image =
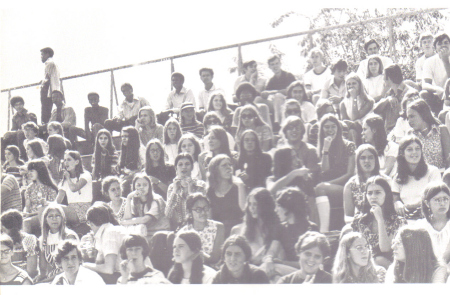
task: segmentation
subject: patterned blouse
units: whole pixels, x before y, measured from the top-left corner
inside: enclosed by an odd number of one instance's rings
[[[353,203],[356,209],[356,213],[360,213],[362,210],[364,203],[365,195],[366,185],[367,184],[360,182],[358,175],[353,175],[348,182],[350,186]]]
[[[21,244],[15,242],[13,251],[15,252],[12,258],[13,264],[18,267],[25,270],[27,269],[27,258],[34,256],[39,254],[38,241],[37,237],[33,235],[28,234],[24,232],[21,232],[22,240]]]
[[[212,220],[207,220],[207,224],[203,230],[201,231],[196,231],[193,226],[192,224],[188,224],[182,228],[181,227],[180,232],[193,231],[195,231],[200,235],[202,243],[202,248],[203,252],[209,255],[210,255],[213,250],[213,248],[215,240],[217,233],[217,223]]]
[[[421,140],[423,147],[423,152],[426,162],[431,165],[435,166],[440,169],[445,168],[445,164],[443,156],[443,151],[441,139],[441,135],[440,126],[433,124],[430,131],[425,137],[420,131],[414,131],[410,130],[410,132],[417,136]]]
[[[42,184],[38,184],[37,182],[33,182],[26,188],[25,195],[25,200],[29,200],[30,204],[29,213],[34,213],[38,211],[38,207],[40,207],[42,203],[41,203],[44,199],[48,202],[53,202],[56,198],[58,192],[49,186]]]
[[[122,221],[124,217],[125,210],[127,203],[127,199],[123,198],[122,197],[122,202],[121,206],[118,211],[119,212],[115,212],[116,216],[118,220],[118,221]],[[107,204],[112,208],[112,201]]]

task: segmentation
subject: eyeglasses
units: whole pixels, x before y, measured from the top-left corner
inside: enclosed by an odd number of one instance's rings
[[[253,119],[256,117],[254,115],[248,114],[245,114],[241,115],[241,118],[244,119]]]
[[[361,253],[367,252],[371,251],[371,248],[369,244],[368,244],[364,246],[359,245],[353,248],[350,248],[350,250],[356,250],[360,252]]]
[[[209,210],[209,206],[204,206],[206,207],[201,207],[193,208],[192,211],[194,211],[198,213],[199,214],[201,214],[203,212],[207,213]]]
[[[298,132],[301,131],[301,127],[297,126],[288,126],[287,128],[286,126],[286,131],[294,131]]]
[[[438,198],[432,198],[431,201],[435,203],[442,204],[440,203],[445,204],[449,203],[450,199],[450,198],[446,197],[442,197]]]
[[[60,215],[48,215],[47,217],[50,219],[59,219],[63,217]]]
[[[10,254],[12,250],[10,249],[4,249],[6,250],[1,250],[2,257],[3,255],[7,255]]]

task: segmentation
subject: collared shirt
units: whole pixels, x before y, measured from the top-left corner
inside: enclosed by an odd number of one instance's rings
[[[281,75],[278,77],[274,75],[269,80],[266,87],[266,90],[270,91],[271,90],[283,90],[287,88],[290,84],[296,80],[295,76],[291,73],[281,70]]]
[[[443,62],[438,54],[435,54],[435,55],[426,59],[423,66],[422,78],[423,82],[426,79],[431,79],[432,81],[432,85],[436,85],[443,88],[447,79],[449,78],[445,69],[444,63]]]
[[[202,108],[206,110],[207,110],[211,93],[216,90],[222,90],[219,88],[215,88],[217,87],[213,84],[210,90],[202,89],[199,94],[198,97],[198,109]]]
[[[265,90],[266,80],[267,79],[258,76],[256,79],[252,79],[248,80],[245,75],[242,75],[237,78],[234,85],[234,94],[241,83],[248,82],[252,84],[259,93],[260,91],[260,93]]]
[[[60,123],[65,127],[76,126],[76,115],[72,107],[67,106],[64,104],[61,111],[62,112],[62,116],[63,122]],[[56,121],[57,121],[57,108],[54,108],[52,111],[49,122]]]
[[[36,116],[35,115],[31,113],[27,113],[29,112],[24,108],[21,112],[17,112],[13,115],[12,120],[12,126],[11,131],[13,131],[20,130],[22,125],[23,124],[33,120],[31,119]]]
[[[392,88],[388,93],[386,98],[382,98],[379,102],[375,104],[374,109],[374,113],[378,114],[384,119],[386,132],[388,133],[395,127],[397,120],[400,116],[401,106],[401,102],[405,94],[412,89],[408,86],[404,86],[406,87],[401,92],[399,88],[396,94]]]
[[[341,98],[345,97],[346,91],[345,81],[341,81],[341,85],[337,85],[335,82],[334,76],[331,76],[324,84],[321,94],[321,98],[329,98],[335,96],[341,97]]]
[[[141,108],[145,106],[150,106],[150,103],[144,98],[137,97],[139,98],[137,98],[133,97],[133,99],[131,103],[129,102],[125,99],[121,104],[119,108],[119,112],[116,117],[120,119],[125,119],[127,120],[131,118],[131,117],[138,116],[139,110]]]
[[[61,91],[60,76],[59,70],[52,57],[51,57],[46,60],[44,64],[45,66],[45,75],[43,80],[42,81],[41,87],[45,84],[49,83],[48,97],[52,97],[51,96],[52,91],[57,90]]]
[[[104,125],[105,120],[109,118],[108,113],[109,112],[108,108],[100,106],[96,107],[86,107],[84,112],[85,124],[86,130],[90,130],[89,127],[89,123],[93,124],[92,125],[92,126],[97,123]]]
[[[184,102],[191,102],[194,106],[195,107],[196,105],[195,98],[193,94],[192,90],[188,89],[184,86],[178,94],[175,89],[169,93],[167,100],[166,106],[166,110],[176,108],[174,109],[179,109]]]
[[[97,261],[104,261],[106,256],[112,254],[117,255],[116,260],[114,271],[117,272],[120,270],[120,261],[121,263],[120,254],[120,249],[122,241],[126,234],[125,228],[121,226],[115,226],[110,223],[106,223],[101,225],[97,232],[96,232],[94,236],[95,242],[95,248],[98,252]]]
[[[427,164],[435,166],[440,169],[445,167],[445,162],[443,156],[443,151],[442,147],[440,127],[435,124],[433,124],[428,134],[424,136],[421,131],[416,131],[412,129],[409,132],[409,134],[413,133],[415,135],[421,140],[423,147],[423,154],[427,163]]]
[[[163,141],[163,131],[164,127],[162,125],[158,124],[157,124],[153,127],[144,128],[136,122],[136,129],[138,130],[140,141],[141,139],[141,144],[146,147],[148,142],[152,139],[155,138],[159,139],[162,143]]]
[[[83,285],[87,286],[96,285],[106,285],[102,278],[99,274],[80,265],[74,284],[75,285]],[[62,273],[56,276],[51,284],[54,285],[69,285],[69,282],[66,276],[65,272]]]

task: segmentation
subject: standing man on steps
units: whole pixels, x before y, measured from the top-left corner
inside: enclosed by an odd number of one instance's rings
[[[52,92],[56,90],[61,91],[60,76],[59,70],[53,59],[54,52],[52,48],[47,47],[40,50],[41,54],[41,60],[45,65],[45,69],[44,78],[41,82],[40,94],[41,104],[41,120],[42,124],[48,123],[51,115],[53,103],[52,100]]]

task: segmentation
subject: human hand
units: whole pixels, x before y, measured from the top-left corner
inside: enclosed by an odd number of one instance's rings
[[[379,221],[383,220],[383,215],[382,208],[378,205],[373,205],[371,209],[370,210],[370,211],[374,216],[377,221]]]
[[[396,201],[395,203],[394,201],[394,207],[398,215],[403,216],[405,216],[406,213],[404,203],[400,201]]]
[[[66,170],[65,171],[64,169],[63,176],[66,180],[70,179],[70,173]]]
[[[249,177],[247,173],[246,172],[242,172],[237,176],[239,177],[244,181],[248,180]]]
[[[325,137],[324,141],[323,152],[328,152],[330,148],[332,142],[334,138],[333,136],[328,136],[326,137]]]
[[[334,104],[339,104],[342,99],[342,97],[334,96],[327,98]]]
[[[122,278],[122,280],[128,281],[129,275],[131,271],[130,270],[130,264],[131,264],[128,259],[127,260],[123,260],[120,264],[120,271]]]

